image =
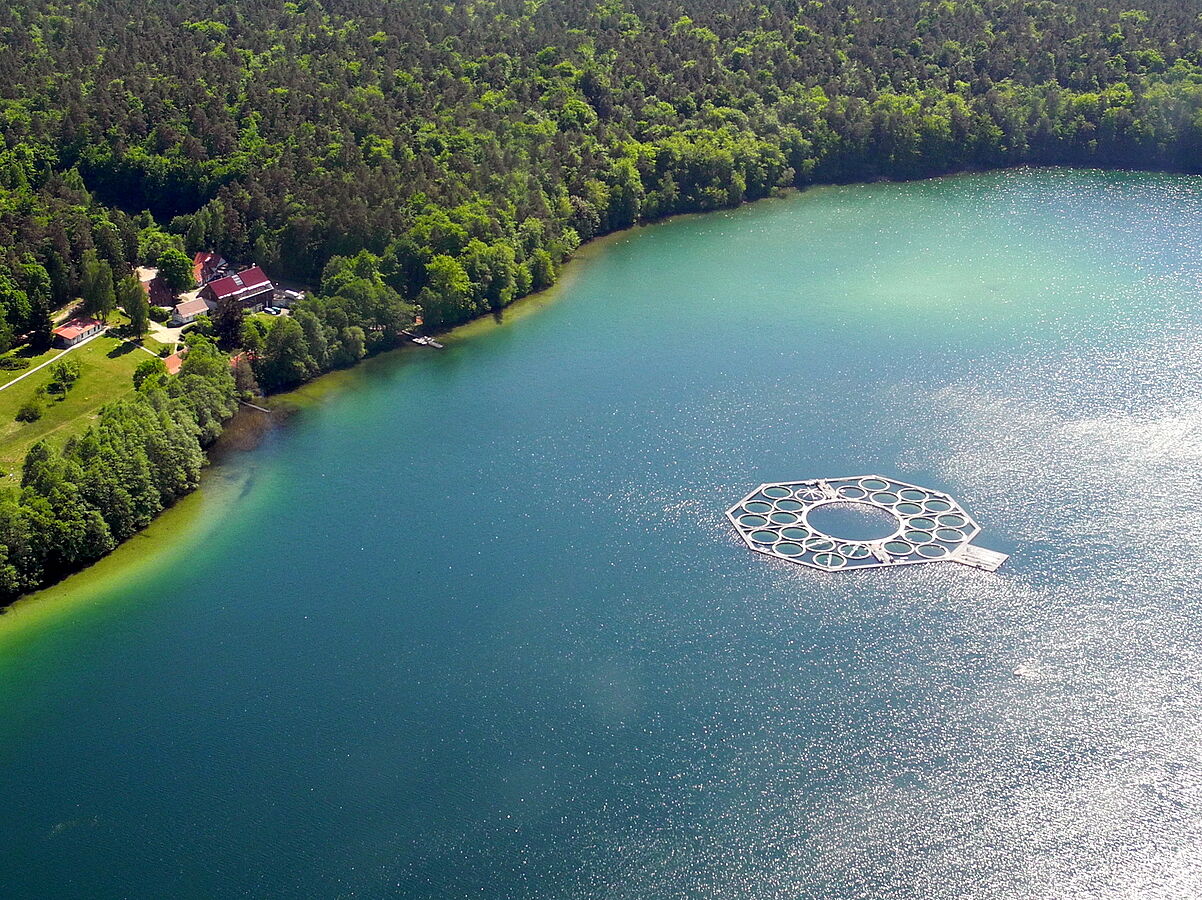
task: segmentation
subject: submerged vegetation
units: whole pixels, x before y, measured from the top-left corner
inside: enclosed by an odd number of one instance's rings
[[[266,321],[217,311],[211,326],[221,345],[248,351],[218,374],[213,346],[198,340],[181,379],[171,382],[147,367],[134,395],[104,409],[89,432],[61,449],[38,445],[26,462],[20,490],[0,508],[0,592],[11,595],[96,557],[194,484],[201,450],[240,391],[284,389],[393,345],[418,314],[433,328],[458,323],[554,283],[559,268],[583,240],[669,214],[723,208],[808,183],[919,176],[1018,164],[1072,164],[1202,171],[1202,19],[1193,0],[1145,0],[1130,10],[1086,0],[885,0],[734,3],[709,0],[502,0],[443,4],[378,0],[79,3],[17,0],[0,9],[0,353],[19,342],[38,354],[49,345],[51,311],[77,301],[99,315],[121,305],[141,333],[150,315],[127,276],[134,265],[156,265],[172,287],[191,283],[186,253],[208,248],[321,288],[287,317]],[[40,397],[21,413],[37,420]]]

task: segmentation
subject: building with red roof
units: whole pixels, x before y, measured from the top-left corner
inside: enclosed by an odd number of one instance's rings
[[[226,302],[237,302],[247,309],[261,310],[274,296],[275,286],[258,265],[235,274],[217,279],[205,285],[200,291],[200,295],[215,304]]]
[[[102,331],[105,327],[104,323],[96,319],[88,317],[77,317],[69,320],[53,330],[52,333],[61,345],[69,348]]]
[[[170,307],[176,304],[176,298],[174,293],[162,278],[157,276],[147,281],[142,281],[141,284],[151,304],[160,307]]]
[[[174,375],[178,374],[182,366],[182,358],[179,353],[174,353],[163,359],[168,375]]]
[[[228,264],[220,255],[213,251],[200,251],[193,255],[193,269],[195,281],[199,284],[204,284],[214,279],[220,269],[226,268]]]

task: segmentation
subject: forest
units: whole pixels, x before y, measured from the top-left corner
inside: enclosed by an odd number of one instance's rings
[[[760,3],[666,0],[482,0],[433,4],[422,0],[213,0],[11,1],[0,12],[0,352],[20,341],[47,342],[51,313],[93,289],[98,265],[118,284],[134,265],[156,263],[167,253],[208,249],[318,288],[293,314],[270,324],[217,316],[212,334],[224,349],[246,348],[254,370],[237,372],[238,386],[282,390],[394,344],[416,314],[435,329],[491,312],[552,283],[577,246],[595,236],[676,213],[719,209],[809,184],[887,178],[905,179],[1024,164],[1202,170],[1202,16],[1195,0],[1131,0],[1138,8],[1083,0],[775,0]],[[199,446],[215,406],[208,381],[184,378],[178,386],[152,385],[130,404],[109,411],[86,441],[30,454],[19,489],[0,507],[0,539],[8,555],[0,589],[11,594],[97,557],[193,482],[191,467],[169,476],[150,463],[148,487],[121,504],[85,495],[81,484],[142,440]],[[57,515],[71,536],[46,538]],[[104,438],[128,427],[133,445]]]

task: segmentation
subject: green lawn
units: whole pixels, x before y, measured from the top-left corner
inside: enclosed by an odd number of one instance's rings
[[[161,349],[165,347],[172,351],[175,345],[171,343],[163,343],[154,337],[147,335],[142,341],[142,346],[156,355],[160,355]]]
[[[0,387],[23,375],[29,370],[56,356],[63,351],[56,347],[40,354],[34,354],[27,344],[2,355],[6,357],[10,357],[27,361],[29,365],[24,369],[16,370],[8,370],[0,369]]]
[[[69,353],[69,357],[80,363],[82,370],[81,376],[69,393],[61,400],[55,395],[47,395],[42,417],[33,423],[17,422],[15,416],[18,410],[38,389],[51,381],[50,367],[38,371],[16,385],[0,390],[0,471],[7,476],[18,474],[26,452],[33,443],[44,437],[61,444],[71,435],[81,433],[94,419],[99,407],[133,390],[132,374],[138,363],[151,357],[132,344],[106,334]],[[13,484],[8,476],[0,479],[0,485]]]

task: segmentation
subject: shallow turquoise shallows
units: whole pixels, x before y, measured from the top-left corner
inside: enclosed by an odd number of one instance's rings
[[[1098,172],[1016,171],[919,183],[841,187],[633,231],[580,262],[558,300],[500,326],[455,335],[445,351],[407,352],[363,368],[355,388],[304,414],[222,470],[244,475],[245,488],[161,543],[171,561],[112,578],[102,599],[72,606],[73,581],[57,588],[67,613],[0,644],[0,889],[4,898],[358,897],[629,900],[855,898],[1176,898],[1202,895],[1202,565],[1202,179]],[[761,482],[874,472],[950,492],[981,522],[979,544],[1014,555],[997,575],[947,563],[829,575],[755,555],[739,542],[723,511]]]

